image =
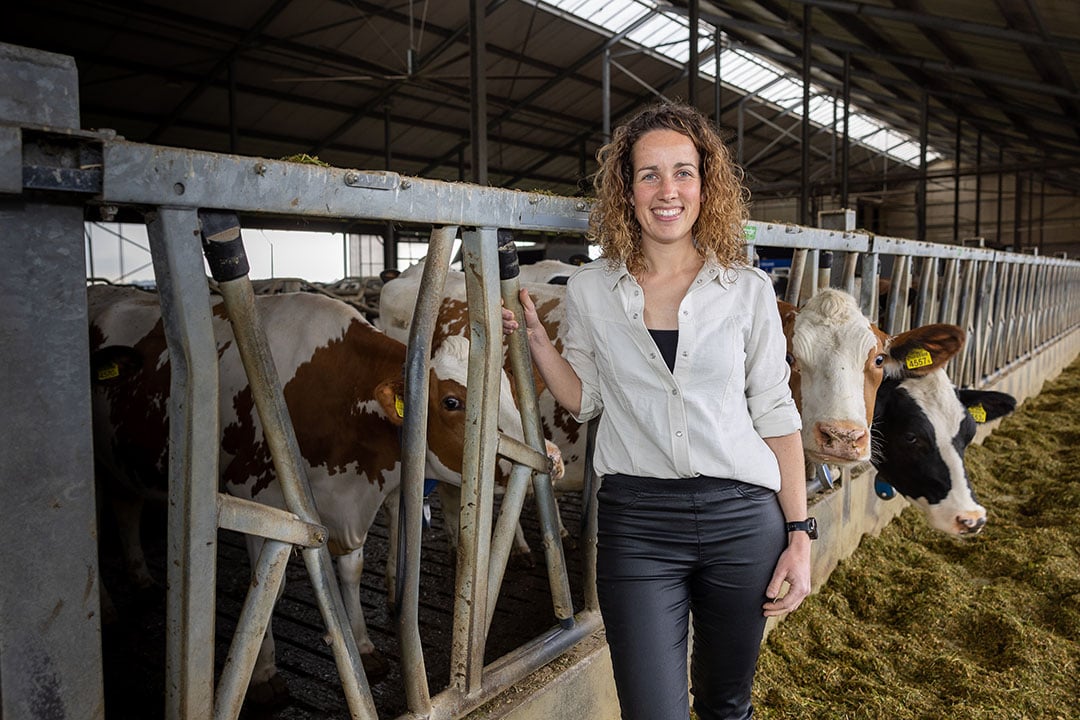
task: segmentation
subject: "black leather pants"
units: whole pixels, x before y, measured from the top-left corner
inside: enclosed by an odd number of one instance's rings
[[[688,621],[692,612],[694,625],[691,673],[695,710],[702,720],[746,720],[752,717],[751,691],[765,620],[762,609],[766,588],[787,540],[782,513],[774,491],[731,480],[713,478],[663,479],[608,475],[599,489],[597,579],[599,599],[612,659],[623,720],[687,720],[689,713],[686,661]]]

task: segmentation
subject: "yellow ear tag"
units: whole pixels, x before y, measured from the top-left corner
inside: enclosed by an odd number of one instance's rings
[[[395,409],[399,417],[404,418],[404,403],[403,398],[399,395],[395,395]]]
[[[967,409],[977,423],[985,423],[987,419],[987,414],[985,408],[980,404],[969,407]]]
[[[112,361],[109,365],[99,368],[97,372],[97,380],[102,381],[117,378],[120,373],[118,364]]]
[[[915,348],[909,352],[905,360],[907,369],[913,369],[933,365],[932,355],[926,350],[922,348]]]

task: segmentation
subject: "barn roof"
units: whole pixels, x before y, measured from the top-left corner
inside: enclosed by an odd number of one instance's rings
[[[74,56],[79,69],[83,127],[112,128],[129,140],[270,157],[307,153],[337,166],[396,171],[438,179],[473,180],[470,129],[470,2],[418,0],[216,0],[121,2],[114,0],[43,0],[9,9],[0,40]],[[1073,4],[1054,0],[733,0],[725,2],[696,2],[699,32],[696,102],[729,129],[755,198],[797,197],[802,190],[801,90],[792,91],[784,77],[802,78],[804,36],[809,35],[814,117],[830,127],[814,127],[809,146],[809,181],[819,196],[840,191],[840,142],[831,130],[842,125],[844,78],[848,76],[851,106],[889,128],[883,131],[852,121],[850,135],[882,141],[910,159],[911,165],[854,142],[848,165],[851,191],[914,178],[918,167],[918,140],[925,133],[930,171],[947,174],[958,152],[962,168],[1026,173],[1066,192],[1080,192],[1080,17]],[[604,54],[610,54],[610,115],[614,123],[656,97],[689,98],[689,0],[487,0],[484,10],[488,182],[492,185],[573,194],[581,191],[603,137]],[[744,88],[756,70],[738,61],[743,55],[772,66],[768,87],[755,93]],[[717,39],[721,50],[719,93],[715,85]]]

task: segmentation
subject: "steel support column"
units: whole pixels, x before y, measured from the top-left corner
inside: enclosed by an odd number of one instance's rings
[[[23,196],[22,138],[19,124],[79,128],[78,77],[72,58],[0,44],[0,122],[10,124],[0,138],[0,194],[0,217],[0,362],[7,380],[1,384],[0,505],[5,517],[0,526],[0,717],[41,720],[56,718],[104,718],[95,505],[91,427],[89,351],[85,281],[83,211],[80,200],[65,205]]]
[[[481,0],[469,0],[470,28],[469,38],[470,48],[470,138],[472,169],[472,182],[481,185],[488,185],[487,100],[486,96],[485,3]]]

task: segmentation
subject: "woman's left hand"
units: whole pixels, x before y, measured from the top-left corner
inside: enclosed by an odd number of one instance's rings
[[[773,599],[763,604],[763,609],[765,617],[782,616],[797,609],[810,592],[810,539],[804,532],[793,533],[788,545],[779,558],[771,580],[766,590],[766,597]],[[788,585],[787,592],[780,596],[785,581]]]

